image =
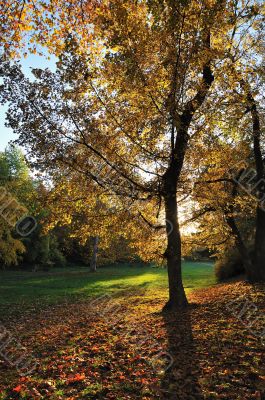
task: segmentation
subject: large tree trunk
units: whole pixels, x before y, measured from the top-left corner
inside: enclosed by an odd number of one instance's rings
[[[182,281],[181,254],[181,239],[178,218],[178,212],[176,194],[176,186],[174,177],[169,174],[165,177],[165,186],[169,189],[167,194],[164,195],[167,236],[167,249],[165,254],[167,262],[169,289],[169,299],[164,308],[164,310],[173,310],[185,308],[188,304]]]
[[[254,257],[255,267],[251,279],[252,283],[253,282],[265,281],[265,210],[258,205],[256,217],[256,223],[255,246],[255,259]]]
[[[92,238],[92,254],[90,264],[90,271],[92,272],[96,272],[97,268],[97,259],[98,247],[99,237],[97,236],[93,237]]]
[[[244,81],[243,86],[247,92],[247,97],[252,119],[253,139],[254,154],[257,177],[257,195],[259,202],[257,206],[256,217],[255,249],[254,262],[254,267],[252,273],[251,281],[254,282],[265,281],[265,211],[264,207],[265,187],[265,175],[264,164],[261,147],[261,132],[260,117],[256,102],[252,94],[250,86]]]

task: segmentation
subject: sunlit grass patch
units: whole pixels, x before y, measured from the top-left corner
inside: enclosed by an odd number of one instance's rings
[[[118,264],[99,268],[96,273],[90,273],[88,269],[79,266],[61,269],[56,268],[48,272],[8,271],[0,271],[0,304],[1,310],[4,314],[14,307],[20,305],[20,311],[29,306],[47,305],[65,301],[66,300],[70,302],[82,300],[96,296],[100,296],[105,294],[116,295],[125,291],[138,291],[139,296],[144,295],[148,299],[165,297],[167,294],[167,270],[164,268],[155,268],[151,265],[142,264]],[[183,273],[185,290],[189,292],[194,289],[209,286],[215,283],[215,280],[212,263],[207,263],[183,262]]]

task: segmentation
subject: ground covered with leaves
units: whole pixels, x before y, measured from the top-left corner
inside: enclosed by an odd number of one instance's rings
[[[265,323],[264,319],[265,291],[261,286],[251,286],[242,282],[237,282],[194,291],[189,294],[190,306],[186,312],[162,314],[161,309],[165,299],[163,293],[153,297],[145,296],[144,290],[122,293],[118,297],[102,296],[93,300],[71,304],[66,302],[60,305],[45,307],[41,310],[30,309],[21,315],[13,314],[6,318],[1,330],[2,338],[8,331],[9,336],[25,346],[28,356],[32,355],[36,363],[36,367],[30,375],[20,376],[16,369],[3,359],[0,363],[0,399],[176,399],[225,399],[230,400],[265,399],[264,334]],[[20,353],[13,342],[10,346],[10,354]]]

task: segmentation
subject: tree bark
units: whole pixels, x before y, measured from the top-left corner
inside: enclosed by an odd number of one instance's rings
[[[90,271],[92,272],[96,272],[97,268],[97,259],[98,249],[99,237],[97,236],[93,237],[92,238],[92,254],[90,264]]]
[[[188,130],[191,118],[187,121],[186,114],[182,119],[178,130],[174,148],[172,150],[172,156],[170,164],[164,176],[163,187],[163,194],[165,205],[166,226],[167,234],[167,248],[165,255],[167,261],[169,288],[169,299],[163,310],[174,310],[186,308],[188,304],[182,281],[181,238],[178,217],[177,188],[183,165],[189,139]]]
[[[259,201],[256,212],[256,227],[255,238],[254,259],[253,272],[252,270],[251,281],[254,282],[265,281],[265,204],[264,200],[265,196],[265,175],[264,162],[261,147],[261,133],[260,116],[255,99],[252,94],[250,86],[247,82],[243,81],[242,87],[247,91],[247,97],[252,119],[252,127],[253,143],[257,182],[257,196]]]
[[[255,245],[255,253],[254,257],[255,267],[251,278],[251,282],[265,282],[265,210],[258,206],[256,213],[256,222]]]
[[[188,303],[184,289],[182,281],[181,251],[181,239],[179,226],[178,219],[178,210],[177,206],[176,193],[170,193],[164,197],[165,203],[166,226],[167,232],[167,249],[165,255],[167,260],[167,264],[169,288],[169,299],[165,306],[164,305],[164,310],[169,310],[182,309],[187,307]]]

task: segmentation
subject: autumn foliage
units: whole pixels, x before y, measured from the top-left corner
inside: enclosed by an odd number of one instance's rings
[[[64,222],[72,225],[74,235],[78,234],[84,241],[90,236],[101,236],[103,247],[114,229],[119,230],[118,234],[131,241],[138,254],[146,260],[164,258],[167,263],[169,278],[169,308],[181,308],[187,305],[181,277],[181,259],[184,255],[180,230],[182,202],[188,209],[188,220],[199,223],[197,239],[219,254],[227,247],[236,246],[241,255],[249,280],[259,281],[264,279],[264,244],[265,214],[261,204],[265,195],[262,183],[264,179],[262,92],[264,76],[262,67],[264,8],[260,1],[173,1],[44,1],[2,2],[2,66],[4,82],[2,98],[9,102],[8,123],[18,135],[18,143],[26,147],[30,158],[41,173],[47,173],[54,186],[51,201],[50,228]],[[22,57],[23,53],[49,52],[58,58],[56,71],[35,69],[33,83],[24,76],[19,66],[11,61]],[[249,191],[245,194],[238,182],[237,164],[242,161],[255,171],[258,190],[251,208]],[[255,217],[254,257],[250,255],[249,248],[240,223],[242,214],[247,213],[250,208]],[[76,230],[76,221],[84,221]]]

